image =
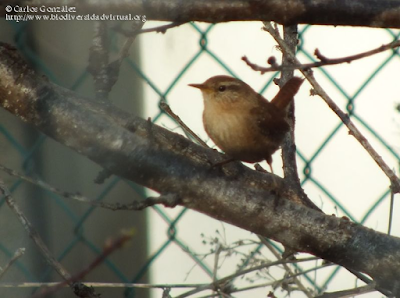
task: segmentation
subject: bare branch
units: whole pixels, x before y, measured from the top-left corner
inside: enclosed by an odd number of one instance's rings
[[[92,75],[94,80],[96,97],[99,100],[106,100],[111,89],[114,84],[110,81],[109,66],[108,24],[107,22],[96,21],[94,24],[94,32],[95,32],[90,49],[89,58],[88,70]]]
[[[256,266],[246,269],[240,271],[217,280],[214,280],[211,284],[199,285],[197,288],[182,294],[175,298],[184,298],[200,292],[205,290],[218,289],[222,285],[236,278],[255,271],[268,268],[279,265],[310,261],[314,261],[316,258],[305,258],[307,259],[293,260],[279,260]]]
[[[154,198],[155,197],[150,197],[144,200],[140,201],[134,201],[130,204],[112,203],[103,202],[88,198],[78,193],[73,193],[61,190],[49,184],[44,181],[37,178],[33,178],[22,174],[14,170],[8,168],[0,164],[0,169],[6,173],[12,176],[17,177],[44,189],[59,195],[65,198],[92,205],[92,206],[99,207],[107,209],[114,211],[121,210],[141,210],[158,204],[162,204],[167,207],[175,207],[179,202],[178,197],[173,195],[167,195]]]
[[[278,260],[282,260],[281,256],[280,255],[276,250],[264,237],[258,236],[260,240],[273,254]],[[297,277],[293,277],[294,281],[299,288],[306,296],[311,298],[313,295],[302,283]],[[284,263],[283,262],[284,269],[285,267],[286,272],[288,272],[290,276],[294,276],[295,273],[293,271],[289,266],[288,264]]]
[[[279,280],[271,282],[269,282],[252,286],[246,286],[242,288],[238,289],[237,289],[233,292],[247,291],[251,289],[263,287],[268,286],[280,287],[283,289],[287,288],[289,283],[290,283],[294,280],[293,279],[301,276],[305,274],[325,268],[334,265],[331,263],[327,263],[309,269],[304,271],[299,272],[292,275],[290,275],[290,274]]]
[[[394,203],[394,195],[393,191],[391,191],[390,198],[390,208],[389,212],[388,227],[388,235],[392,234],[391,233],[393,219]]]
[[[300,180],[298,176],[297,163],[296,153],[295,136],[295,103],[292,101],[288,108],[287,116],[290,127],[290,131],[286,135],[284,141],[282,145],[282,154],[284,177],[290,180],[298,185],[298,189],[301,189]],[[283,30],[284,32],[284,38],[289,47],[295,52],[298,40],[298,30],[297,25],[293,25],[289,26],[284,26]],[[280,87],[289,80],[289,79],[293,77],[294,71],[293,69],[287,69],[281,72]],[[283,51],[282,64],[286,66],[294,64],[291,57],[287,55]]]
[[[322,98],[346,126],[349,129],[349,133],[355,137],[357,141],[361,144],[390,180],[393,193],[400,193],[400,180],[388,165],[384,162],[382,158],[370,144],[366,138],[361,133],[351,120],[349,116],[341,110],[315,79],[311,70],[305,70],[301,69],[302,74],[306,77],[314,89],[314,93]],[[300,64],[293,52],[269,22],[264,22],[265,30],[269,32],[273,37],[281,48],[296,64]]]
[[[93,271],[96,267],[104,262],[104,261],[111,253],[120,248],[129,240],[133,237],[133,231],[124,231],[115,239],[107,243],[102,252],[102,253],[97,256],[96,259],[80,272],[69,278],[63,282],[57,284],[42,291],[38,292],[30,298],[39,298],[47,296],[56,292],[68,284],[74,289],[75,294],[79,297],[100,297],[100,294],[95,294],[93,288],[79,282],[81,280],[89,273]]]
[[[306,70],[313,68],[330,65],[334,65],[344,63],[350,63],[353,61],[369,57],[382,52],[400,47],[400,40],[396,40],[392,42],[371,50],[357,54],[339,58],[328,58],[324,56],[316,48],[314,54],[320,61],[312,63],[301,64],[279,65],[275,63],[272,67],[263,67],[253,63],[245,56],[242,57],[242,60],[250,67],[254,70],[258,71],[262,74],[273,71],[280,71],[297,69]],[[276,61],[273,58],[271,61]]]
[[[21,257],[25,254],[25,248],[20,248],[16,250],[13,256],[6,265],[2,268],[0,268],[0,279],[1,279],[11,266]],[[1,183],[0,186],[1,188]]]
[[[121,51],[119,58],[110,63],[109,60],[109,55],[108,24],[107,22],[101,22],[99,21],[94,23],[94,29],[95,33],[93,39],[92,45],[90,48],[90,52],[88,70],[92,75],[94,79],[96,95],[96,98],[103,101],[107,99],[110,91],[115,84],[118,78],[122,61],[129,55],[129,50],[141,28],[142,28],[144,23],[140,21],[132,22],[131,29],[131,33],[129,37],[127,37]]]
[[[169,29],[177,27],[182,25],[186,23],[178,22],[172,22],[172,23],[165,25],[155,27],[151,28],[142,29],[138,31],[132,30],[125,30],[120,26],[112,28],[117,32],[121,33],[127,37],[135,37],[139,34],[151,33],[153,32],[160,33],[164,34]]]
[[[204,284],[154,284],[132,283],[105,282],[85,282],[85,285],[89,287],[102,288],[136,288],[153,289],[157,288],[161,289],[168,288],[195,288]],[[48,287],[52,287],[56,286],[60,284],[59,282],[24,282],[20,283],[16,282],[0,282],[0,288],[31,288]],[[62,286],[66,287],[67,285]]]
[[[374,287],[370,285],[365,285],[367,286],[358,287],[353,289],[341,291],[333,292],[328,292],[321,295],[314,297],[317,298],[336,298],[353,297],[357,295],[362,295],[371,292],[375,291]]]
[[[160,104],[161,109],[179,124],[185,132],[186,133],[196,140],[196,142],[206,148],[209,148],[209,146],[191,130],[180,118],[180,117],[173,112],[170,107],[165,101],[161,101]]]
[[[60,275],[62,277],[67,281],[71,276],[63,266],[54,258],[49,250],[43,241],[40,236],[23,213],[12,197],[10,193],[2,181],[0,179],[0,192],[6,201],[7,204],[10,208],[17,216],[24,228],[27,232],[29,236],[34,242],[39,249],[43,256],[46,260]]]
[[[133,15],[145,15],[147,20],[157,20],[183,23],[181,22],[198,21],[216,23],[232,21],[274,21],[284,25],[301,24],[337,25],[400,28],[400,0],[358,0],[344,1],[338,0],[326,1],[312,0],[308,1],[300,0],[237,0],[233,1],[211,0],[204,0],[200,1],[192,0],[181,1],[177,0],[162,1],[156,0],[116,0],[112,1],[90,0],[62,0],[62,6],[76,7],[76,13],[81,15],[90,14],[104,14],[125,15],[129,13]],[[0,5],[0,17],[4,17],[6,5],[33,6],[60,6],[60,0],[10,0]]]
[[[85,285],[81,283],[76,284],[72,283],[78,280],[73,278],[63,266],[63,265],[56,260],[53,256],[48,248],[36,230],[27,218],[23,213],[12,197],[10,192],[4,184],[2,180],[0,180],[0,194],[5,200],[7,204],[10,208],[17,216],[19,220],[30,237],[38,248],[42,255],[45,259],[50,265],[65,281],[61,283],[63,288],[63,286],[68,285],[74,288],[74,291],[77,296],[84,298],[93,298],[100,297],[95,292],[93,288],[89,288]],[[44,297],[41,292],[34,296],[40,297]]]

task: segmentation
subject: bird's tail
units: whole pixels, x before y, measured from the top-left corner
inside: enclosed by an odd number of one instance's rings
[[[275,105],[278,109],[284,110],[292,100],[294,96],[298,91],[300,87],[304,80],[298,77],[293,77],[283,86],[277,94],[271,101],[271,103]]]

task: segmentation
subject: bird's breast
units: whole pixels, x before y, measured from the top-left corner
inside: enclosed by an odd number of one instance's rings
[[[233,108],[231,105],[229,109],[225,109],[220,107],[216,108],[212,107],[212,108],[205,107],[203,118],[204,127],[207,133],[216,145],[228,154],[234,151],[242,150],[243,147],[253,146],[255,134],[258,134],[257,128],[252,125],[252,119],[249,119],[250,116],[248,111],[240,108]]]

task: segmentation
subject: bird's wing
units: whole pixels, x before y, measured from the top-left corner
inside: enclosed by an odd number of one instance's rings
[[[251,109],[250,112],[256,121],[255,120],[256,126],[254,129],[256,129],[263,135],[269,138],[273,141],[280,142],[283,138],[285,134],[289,129],[289,125],[285,119],[285,112],[279,109],[260,95],[259,101],[260,100],[264,101],[264,103],[256,108]]]

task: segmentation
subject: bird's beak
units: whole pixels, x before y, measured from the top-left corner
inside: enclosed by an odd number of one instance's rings
[[[189,84],[189,86],[200,89],[201,90],[203,90],[208,89],[206,85],[202,84]]]

